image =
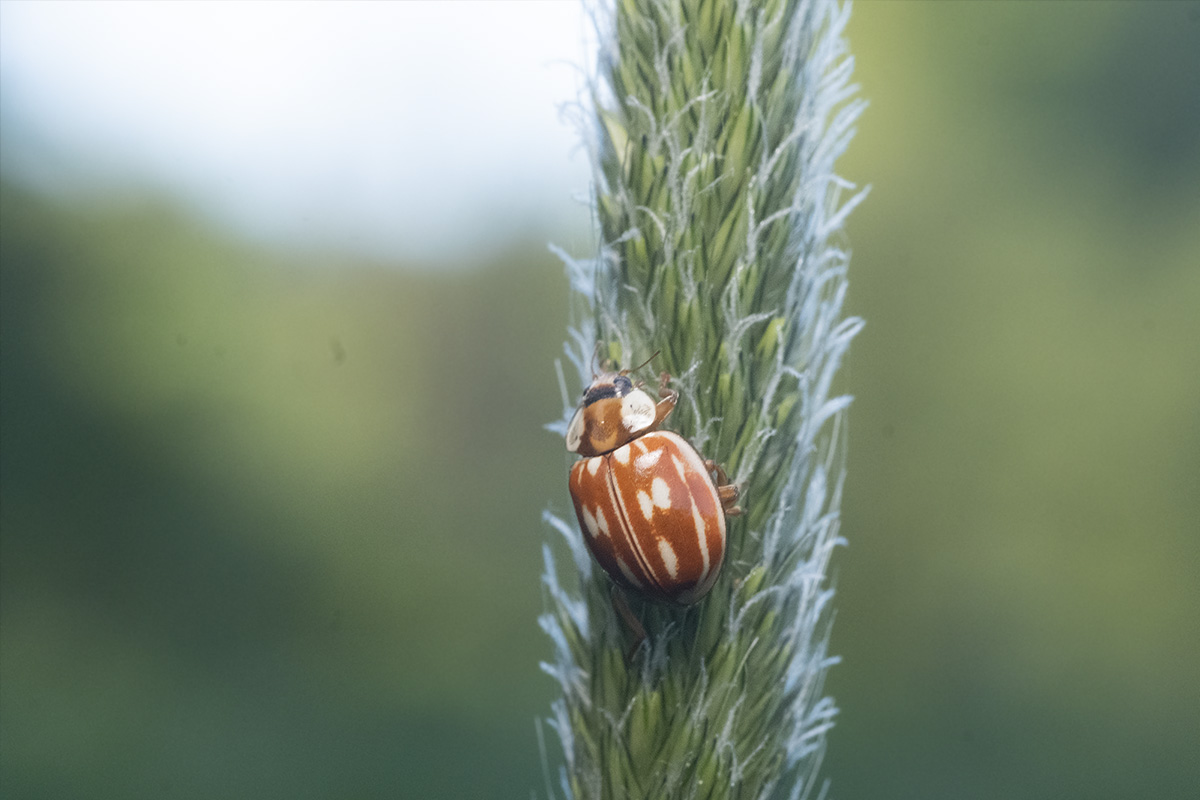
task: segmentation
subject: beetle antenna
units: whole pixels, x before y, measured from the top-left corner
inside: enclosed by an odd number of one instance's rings
[[[598,340],[593,351],[591,362],[591,368],[593,381],[597,378],[599,374],[597,370],[598,368],[598,360],[602,342]]]
[[[646,366],[654,360],[657,356],[661,354],[661,349],[654,352],[647,360],[638,366],[630,369],[623,370],[620,374],[627,374],[638,371]]]

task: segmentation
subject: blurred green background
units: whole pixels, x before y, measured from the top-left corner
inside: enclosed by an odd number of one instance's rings
[[[566,281],[541,236],[496,243],[487,257],[455,269],[254,247],[199,222],[159,197],[66,203],[6,182],[0,195],[0,793],[7,798],[526,798],[543,786],[534,721],[547,712],[554,685],[536,666],[550,649],[537,628],[542,508],[568,511],[562,444],[539,427],[561,411],[553,365],[565,330]],[[837,798],[1188,798],[1200,787],[1200,87],[1200,7],[1196,4],[860,4],[848,31],[868,109],[841,172],[873,190],[851,221],[851,311],[868,319],[843,375],[854,403],[833,650],[844,658],[828,682],[842,709],[825,764]],[[578,252],[586,232],[547,231]]]

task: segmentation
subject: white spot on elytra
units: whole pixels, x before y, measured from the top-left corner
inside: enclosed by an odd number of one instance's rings
[[[588,460],[587,469],[590,475],[595,476],[597,473],[602,463],[602,457],[595,457]]]
[[[659,550],[668,573],[672,579],[676,578],[678,574],[678,562],[676,553],[670,544],[664,539],[658,539]]]
[[[710,567],[710,556],[706,532],[706,526],[704,520],[699,511],[697,506],[693,501],[692,506],[693,520],[702,558],[703,567],[699,581],[702,583],[709,573]]]
[[[661,508],[668,508],[670,505],[670,489],[666,481],[659,477],[655,477],[651,486],[651,493],[654,506]]]
[[[630,446],[627,444],[613,451],[613,456],[620,464],[628,464],[631,456]]]
[[[580,507],[581,515],[588,534],[594,538],[597,534],[598,526],[596,517],[585,508]]]
[[[683,481],[684,485],[687,485],[686,471],[682,462],[676,457],[672,455],[671,459],[680,477],[680,480]]]
[[[606,516],[601,508],[597,507],[595,515],[595,519],[599,530],[603,535],[609,535],[610,533],[608,522]]]
[[[635,466],[638,471],[648,471],[654,467],[662,456],[663,451],[658,449],[646,452],[645,445],[642,444],[643,454],[635,458]],[[638,444],[641,444],[639,440]]]
[[[648,521],[652,518],[654,511],[654,502],[648,494],[643,491],[638,491],[637,498],[643,515]]]
[[[642,589],[643,585],[635,576],[630,568],[623,559],[617,558],[617,564],[622,574],[631,585],[638,589]]]

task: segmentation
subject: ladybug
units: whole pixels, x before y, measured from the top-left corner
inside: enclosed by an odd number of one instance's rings
[[[678,393],[668,388],[669,374],[662,372],[658,403],[629,378],[629,370],[601,374],[593,379],[566,431],[566,449],[584,457],[570,468],[569,486],[579,524],[590,552],[614,583],[648,599],[683,605],[695,603],[711,589],[722,566],[726,542],[726,516],[741,513],[735,504],[739,493],[720,467],[704,458],[681,435],[657,429],[677,403]]]

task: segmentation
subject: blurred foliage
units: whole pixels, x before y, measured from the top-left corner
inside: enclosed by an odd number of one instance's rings
[[[269,254],[227,241],[157,203],[94,208],[57,206],[5,186],[0,198],[0,789],[5,798],[527,797],[542,783],[532,719],[546,712],[554,686],[534,665],[550,651],[537,628],[542,507],[567,512],[565,453],[539,426],[562,412],[552,366],[565,330],[565,279],[540,242],[514,244],[475,269],[437,275],[330,256]],[[843,379],[855,396],[836,627],[830,688],[842,708],[827,760],[838,798],[1186,798],[1200,785],[1200,591],[1200,224],[1200,17],[1195,4],[858,4],[848,32],[869,109],[841,171],[874,191],[851,219],[851,310],[867,319]]]
[[[862,4],[850,26],[857,76],[871,105],[842,169],[851,179],[873,183],[871,198],[851,217],[851,308],[869,323],[853,347],[846,382],[858,398],[851,417],[850,467],[833,650],[845,658],[829,683],[844,712],[830,742],[829,767],[842,798],[1184,798],[1200,787],[1200,592],[1200,190],[1200,13],[1186,4]]]
[[[539,425],[562,409],[552,365],[565,324],[565,280],[544,246],[517,246],[484,269],[452,277],[406,274],[382,267],[270,257],[222,241],[168,211],[153,206],[83,212],[54,208],[6,187],[2,197],[3,611],[3,794],[8,797],[396,797],[493,797],[539,774],[533,720],[549,703],[551,685],[537,673],[541,507],[561,497],[565,453]]]

